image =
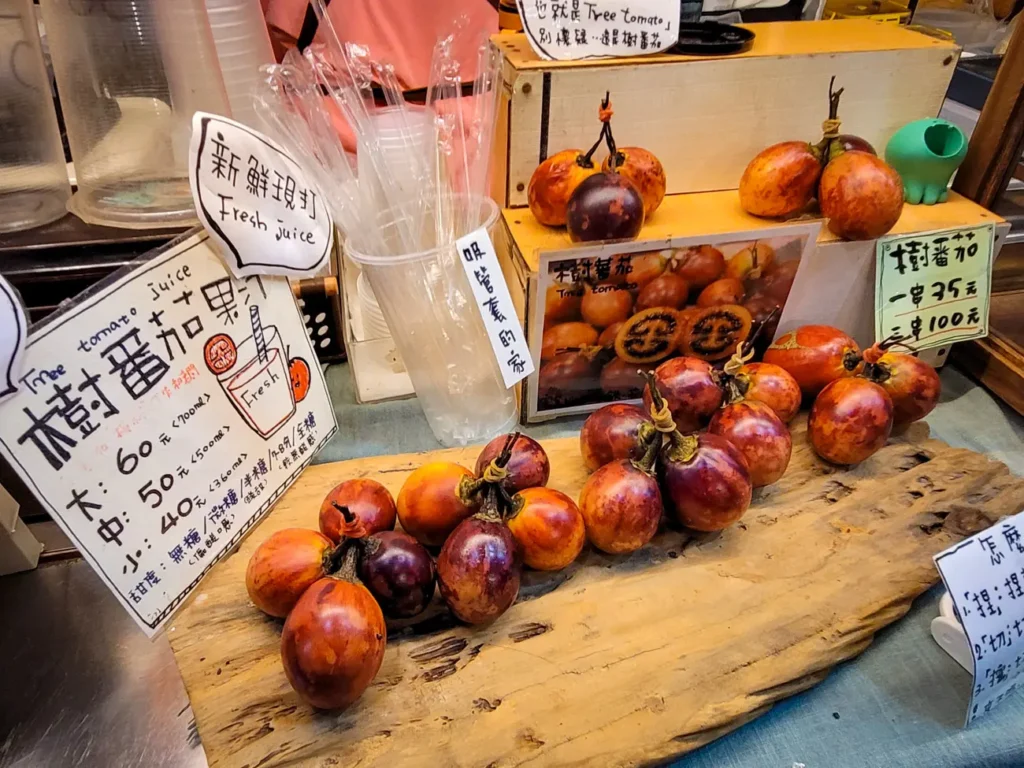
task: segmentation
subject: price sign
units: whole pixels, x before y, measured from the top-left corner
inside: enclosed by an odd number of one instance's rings
[[[987,336],[994,237],[994,224],[966,228],[883,238],[876,245],[876,304],[875,335],[880,340],[895,335],[902,337],[906,343],[919,350]]]
[[[952,599],[968,640],[974,663],[974,683],[966,720],[967,726],[989,712],[1005,698],[1024,686],[1024,553],[1024,512],[1006,519],[935,556],[935,562]]]
[[[195,112],[189,157],[190,184],[199,219],[219,246],[228,266],[237,278],[263,273],[301,278],[312,276],[326,265],[333,245],[333,222],[322,195],[293,158],[277,143],[244,125],[220,116]]]
[[[667,50],[677,43],[681,0],[640,0],[624,3],[613,0],[517,0],[523,26],[533,48],[540,57],[549,60],[567,60],[621,56],[634,56]]]
[[[486,229],[481,228],[456,241],[456,246],[482,318],[506,387],[510,388],[535,370],[522,327],[518,321],[513,303],[492,243]]]
[[[234,278],[203,232],[185,238],[123,276],[34,327],[26,342],[17,393],[0,407],[0,451],[146,633],[153,636],[204,575],[259,520],[337,429],[324,380],[286,278],[273,277]]]

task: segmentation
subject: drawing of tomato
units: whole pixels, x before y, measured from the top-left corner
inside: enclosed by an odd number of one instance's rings
[[[237,360],[237,347],[231,338],[225,334],[217,334],[209,339],[204,346],[204,356],[206,364],[210,371],[218,375],[232,368]]]
[[[289,373],[294,396],[296,402],[301,402],[307,395],[310,387],[311,377],[310,369],[308,364],[303,358],[292,358],[289,363]]]

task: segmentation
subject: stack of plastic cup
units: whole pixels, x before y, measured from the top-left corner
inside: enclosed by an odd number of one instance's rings
[[[0,233],[39,226],[64,216],[71,193],[55,110],[40,44],[32,0],[0,0]]]
[[[416,253],[403,253],[398,249],[400,220],[408,213],[385,209],[376,221],[388,253],[361,253],[351,239],[345,245],[346,256],[360,266],[375,295],[430,426],[438,440],[448,446],[482,442],[510,429],[518,417],[514,391],[506,388],[492,350],[484,323],[454,243]],[[499,214],[495,202],[478,196],[450,199],[457,221],[465,222],[465,231],[455,232],[457,238],[482,227],[492,234]]]
[[[432,111],[422,108],[406,106],[404,121],[399,108],[386,108],[375,111],[372,118],[376,124],[378,142],[385,167],[384,171],[394,179],[398,188],[399,200],[387,201],[383,189],[377,180],[378,175],[370,159],[370,153],[361,149],[358,153],[357,167],[360,184],[368,184],[376,203],[373,207],[382,211],[391,205],[402,205],[418,196],[423,188],[416,180],[416,173],[425,173],[432,176],[436,153],[436,137]]]
[[[391,335],[390,330],[367,278],[365,274],[361,272],[358,277],[356,283],[360,307],[362,314],[364,331],[369,339],[385,338]]]
[[[253,104],[254,87],[261,77],[259,66],[275,62],[273,50],[259,0],[205,0],[209,22],[231,111],[232,118],[253,128],[260,129]]]

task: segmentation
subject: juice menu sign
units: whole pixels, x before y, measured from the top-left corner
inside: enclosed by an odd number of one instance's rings
[[[337,429],[326,386],[286,278],[265,276],[233,277],[202,232],[183,240],[31,330],[24,353],[17,393],[0,407],[0,451],[148,635],[154,635],[211,567],[260,519]]]

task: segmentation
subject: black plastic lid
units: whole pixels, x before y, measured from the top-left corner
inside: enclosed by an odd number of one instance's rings
[[[714,22],[680,23],[678,42],[665,53],[696,55],[721,55],[741,52],[749,49],[752,45],[754,33],[742,27]]]

